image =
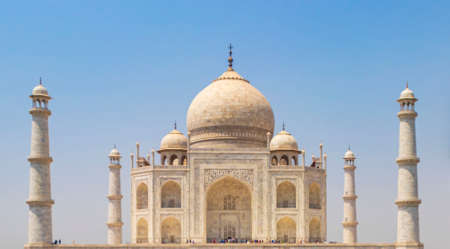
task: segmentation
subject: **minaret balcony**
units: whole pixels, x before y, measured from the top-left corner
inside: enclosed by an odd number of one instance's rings
[[[35,107],[31,108],[29,112],[31,115],[38,114],[45,114],[49,116],[51,115],[51,111],[49,109],[45,108],[38,107]]]
[[[397,206],[419,206],[417,205],[421,204],[421,200],[419,199],[408,199],[406,200],[396,200],[395,203]]]
[[[416,112],[413,110],[402,110],[398,112],[397,116],[400,118],[405,117],[409,117],[414,118],[418,116],[417,112]]]
[[[416,164],[420,162],[420,158],[414,155],[407,155],[405,156],[401,156],[396,159],[396,163],[400,166],[401,165]]]

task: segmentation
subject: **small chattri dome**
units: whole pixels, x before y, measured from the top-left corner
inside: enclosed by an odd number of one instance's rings
[[[277,135],[273,137],[270,143],[270,150],[272,151],[281,150],[285,150],[298,151],[298,144],[296,140],[290,133],[285,130],[281,130]]]
[[[175,129],[162,138],[160,145],[160,150],[164,150],[168,149],[173,150],[186,150],[187,148],[187,139],[185,135],[179,131]]]
[[[115,147],[114,147],[109,154],[109,157],[120,157],[120,154],[117,148]]]
[[[356,158],[354,153],[349,149],[348,149],[345,154],[344,157],[344,159],[354,159]]]
[[[35,87],[34,87],[32,91],[32,95],[48,96],[48,92],[46,88],[41,84],[40,84]]]
[[[413,91],[407,87],[406,89],[402,91],[400,95],[400,99],[411,99],[415,98]]]

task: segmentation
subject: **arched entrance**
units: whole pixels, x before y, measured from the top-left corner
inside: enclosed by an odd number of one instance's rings
[[[165,219],[164,219],[162,223],[161,224],[161,243],[181,243],[181,227],[180,223],[177,218],[170,217]]]
[[[147,222],[144,218],[140,218],[137,224],[137,232],[136,243],[148,243],[148,224]]]
[[[285,217],[280,219],[277,223],[277,240],[278,240],[282,243],[295,243],[296,241],[296,224],[294,220],[289,217]]]
[[[218,242],[224,239],[251,240],[251,230],[252,226],[251,217],[251,195],[250,191],[246,185],[235,178],[228,176],[215,182],[207,191],[207,209],[206,220],[207,242]]]
[[[318,218],[314,218],[310,221],[309,226],[309,241],[312,242],[319,242],[321,241],[320,230],[321,230],[320,226],[320,222]]]

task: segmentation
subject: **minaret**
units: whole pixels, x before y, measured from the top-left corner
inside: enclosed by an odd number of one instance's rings
[[[344,193],[343,197],[344,203],[344,219],[342,223],[343,227],[343,243],[357,243],[357,226],[358,224],[356,216],[356,201],[357,197],[355,193],[355,177],[354,173],[356,168],[355,163],[356,158],[353,152],[349,148],[344,156],[345,163],[344,168]]]
[[[110,162],[109,167],[109,194],[107,197],[109,201],[108,208],[108,218],[107,225],[108,229],[107,238],[108,244],[115,245],[122,243],[122,227],[123,225],[121,217],[121,201],[122,197],[121,193],[120,174],[121,165],[120,164],[120,160],[121,156],[118,150],[114,147],[109,155]]]
[[[32,107],[29,112],[32,116],[31,149],[28,159],[30,163],[29,196],[27,203],[29,207],[28,234],[28,245],[43,245],[52,243],[52,206],[54,202],[51,198],[51,190],[50,167],[52,160],[49,151],[48,117],[52,114],[48,108],[48,103],[51,98],[48,94],[47,90],[42,84],[40,80],[40,84],[33,89],[30,97],[32,100]]]
[[[417,166],[419,159],[416,154],[415,118],[417,117],[414,106],[418,99],[416,99],[413,92],[409,89],[407,84],[405,90],[401,92],[400,98],[397,100],[400,104],[400,111],[397,115],[400,121],[399,136],[399,143],[398,156],[396,161],[398,165],[398,190],[397,199],[395,203],[398,207],[397,222],[397,242],[398,246],[415,245],[419,245],[420,241],[419,234],[419,217],[418,208],[421,201],[418,197]]]

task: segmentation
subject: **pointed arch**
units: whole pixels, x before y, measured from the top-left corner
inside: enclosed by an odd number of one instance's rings
[[[145,183],[141,183],[140,185],[139,183],[136,193],[136,208],[139,209],[147,209],[148,207],[148,188],[146,184]]]
[[[169,165],[173,165],[175,166],[179,165],[179,160],[177,155],[173,154],[173,156],[172,154],[169,161]]]
[[[280,161],[280,165],[287,166],[285,165],[289,165],[289,159],[287,155],[282,155]]]
[[[296,224],[294,220],[292,218],[288,217],[282,217],[277,223],[277,240],[278,240],[282,243],[295,243],[296,241]]]
[[[161,191],[161,208],[181,208],[181,188],[179,184],[173,181],[168,181],[162,186]]]
[[[296,156],[292,156],[291,161],[291,165],[296,166],[294,165],[298,165],[297,158]]]
[[[309,226],[309,242],[321,242],[321,227],[320,220],[316,217],[315,217],[310,221]]]
[[[278,160],[276,156],[273,156],[271,161],[271,165],[273,166],[277,166],[278,164]]]
[[[174,217],[169,217],[165,219],[164,219],[161,224],[161,243],[166,244],[170,244],[181,243],[181,225],[178,219]]]
[[[140,218],[137,223],[137,232],[136,243],[148,243],[148,224],[145,218]]]
[[[296,189],[295,185],[288,181],[284,181],[277,186],[277,208],[296,208]]]
[[[184,154],[181,159],[181,161],[182,165],[186,166],[187,164],[187,158]]]
[[[316,183],[311,183],[309,186],[309,208],[312,209],[321,209],[321,194],[320,185]]]
[[[240,240],[250,240],[252,237],[252,198],[250,188],[249,186],[237,179],[231,176],[226,176],[215,181],[206,191],[206,225],[207,241],[219,241],[231,237]]]

